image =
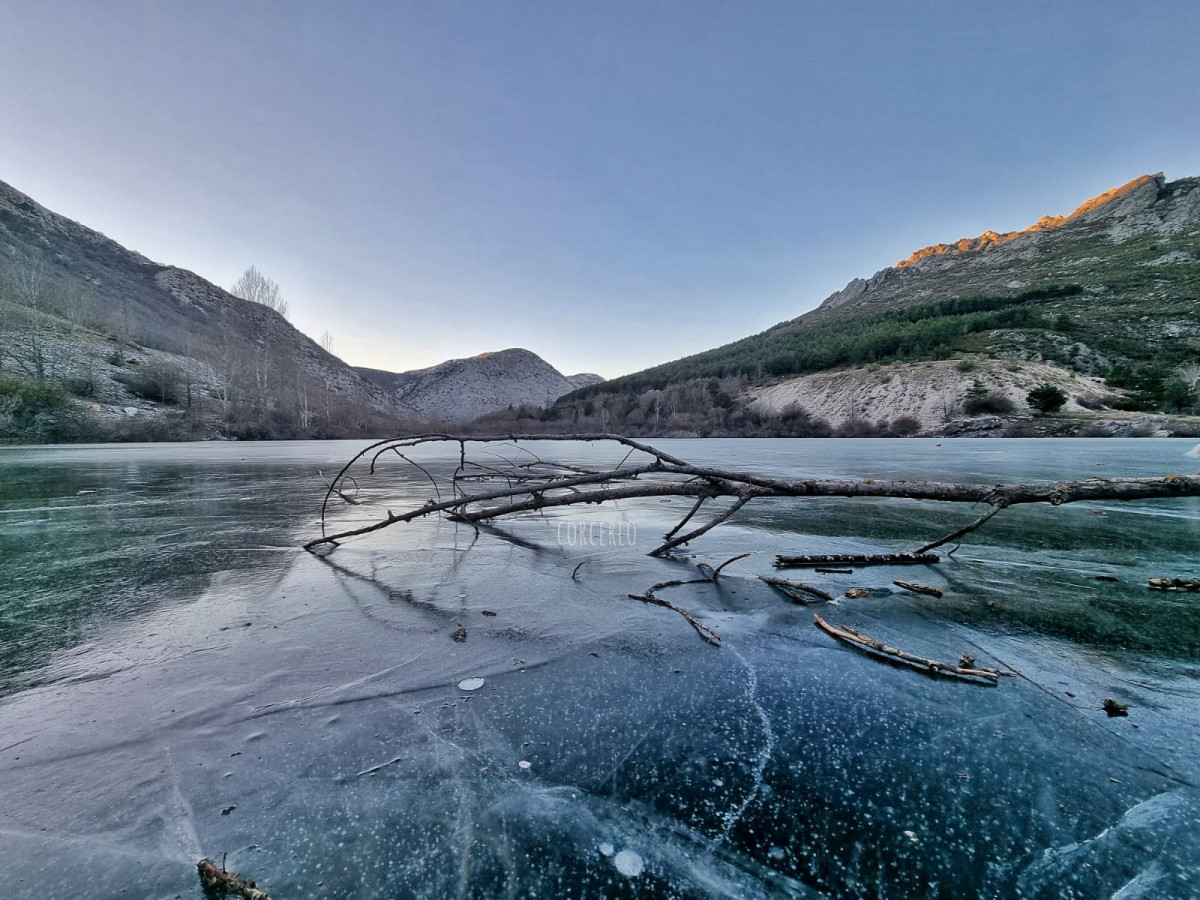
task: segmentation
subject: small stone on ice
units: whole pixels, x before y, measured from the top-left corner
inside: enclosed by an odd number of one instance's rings
[[[521,769],[530,769],[532,764],[530,761],[525,760],[521,760],[517,763]]]
[[[622,850],[614,857],[614,863],[619,873],[628,877],[637,877],[642,873],[644,866],[643,860],[641,856],[635,852],[630,850]]]
[[[459,689],[466,691],[473,691],[482,687],[485,682],[483,678],[477,677],[472,677],[461,680],[457,685]]]
[[[599,852],[606,857],[612,857],[615,852],[615,848],[613,844],[608,842],[604,842],[599,845]]]

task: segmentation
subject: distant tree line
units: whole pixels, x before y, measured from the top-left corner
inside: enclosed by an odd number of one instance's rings
[[[791,376],[896,360],[949,358],[954,355],[964,335],[1003,328],[1046,328],[1046,316],[1031,306],[1034,302],[1079,295],[1083,288],[1075,285],[1047,285],[1011,296],[976,296],[921,303],[898,310],[817,324],[785,323],[761,333],[718,348],[572,392],[570,400],[616,391],[661,388],[671,383],[706,378]]]
[[[43,258],[0,251],[0,441],[39,442],[126,440],[180,440],[219,436],[243,439],[276,439],[371,436],[391,433],[402,425],[362,403],[352,403],[332,385],[315,383],[297,361],[229,325],[224,339],[213,340],[161,326],[131,307],[129,296],[49,266]],[[277,285],[252,267],[240,280],[253,300],[286,315],[287,306]],[[166,414],[102,417],[88,408],[90,404],[128,405],[130,396],[158,404]],[[322,342],[327,352],[333,345],[328,332]]]
[[[1056,364],[1105,377],[1109,386],[1130,392],[1130,397],[1111,397],[1114,409],[1186,413],[1195,411],[1200,400],[1200,369],[1196,344],[1185,340],[1152,340],[1150,335],[1133,333],[1126,327],[1106,328],[1084,312],[1073,317],[1062,310],[1074,303],[1086,312],[1083,286],[1076,284],[1047,284],[1007,296],[979,295],[924,302],[895,310],[816,324],[794,321],[718,348],[572,392],[559,400],[557,406],[565,408],[615,395],[632,396],[710,380],[738,384],[897,361],[943,360],[986,347],[993,333],[1022,334],[1034,359],[1044,350]],[[983,387],[982,392],[965,396],[964,407],[969,415],[1014,413],[1012,401]],[[1099,358],[1115,360],[1096,371],[1079,353],[1089,346]],[[701,418],[710,427],[721,415],[715,401]],[[628,401],[617,401],[616,409],[628,405]]]

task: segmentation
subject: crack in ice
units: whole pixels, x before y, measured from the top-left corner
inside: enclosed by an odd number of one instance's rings
[[[776,738],[765,710],[757,698],[758,686],[758,678],[756,670],[736,648],[730,647],[731,652],[745,666],[748,676],[746,698],[757,714],[762,727],[764,739],[754,770],[753,786],[739,805],[728,809],[723,815],[722,840],[728,840],[730,833],[751,803],[756,798],[763,786],[763,774],[775,748]]]

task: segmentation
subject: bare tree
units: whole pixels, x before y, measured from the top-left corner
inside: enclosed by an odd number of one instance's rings
[[[1190,389],[1194,391],[1200,389],[1200,365],[1194,364],[1187,364],[1176,369],[1176,376]]]
[[[241,353],[237,352],[228,344],[224,344],[220,348],[207,353],[205,357],[213,375],[213,394],[220,401],[222,421],[227,427],[232,420],[233,410],[242,392],[245,365]]]
[[[332,354],[334,345],[333,338],[330,332],[327,330],[322,333],[319,343],[321,347],[327,352]]]
[[[248,268],[230,288],[230,293],[243,299],[263,305],[277,312],[286,319],[288,315],[288,305],[282,294],[278,284],[261,273],[253,264]]]
[[[299,425],[303,433],[307,436],[310,431],[313,418],[313,414],[312,409],[309,403],[307,385],[301,385],[298,407],[298,413]]]
[[[45,341],[45,325],[48,288],[42,261],[26,262],[14,257],[7,268],[5,282],[0,291],[5,296],[0,299],[0,350],[12,360],[18,370],[30,377],[45,381],[47,377],[47,359]]]

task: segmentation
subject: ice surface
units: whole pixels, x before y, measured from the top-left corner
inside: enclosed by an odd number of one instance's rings
[[[1191,897],[1197,878],[1200,613],[1192,597],[1146,592],[1145,577],[1188,573],[1200,535],[1200,503],[1173,502],[1007,511],[920,579],[948,591],[941,601],[891,590],[892,569],[823,577],[831,592],[869,585],[870,597],[841,603],[829,617],[920,654],[1015,668],[1024,675],[991,688],[943,681],[869,659],[814,629],[810,613],[758,582],[775,552],[909,547],[976,518],[977,512],[930,504],[823,501],[753,505],[674,562],[640,555],[688,506],[651,502],[532,516],[480,533],[442,521],[390,529],[319,559],[294,548],[316,529],[314,495],[351,447],[302,444],[0,450],[0,531],[8,580],[0,586],[4,673],[0,711],[0,858],[7,896],[200,896],[195,859],[220,856],[280,897],[1133,897]],[[1175,472],[1188,443],[1170,442],[690,441],[670,444],[687,459],[790,474],[999,480]],[[674,589],[669,596],[722,634],[722,648],[706,646],[678,615],[625,596],[748,550],[755,555],[726,569],[719,584]],[[370,521],[370,501],[424,503],[429,483],[396,465],[391,485],[363,484],[364,505],[337,509],[341,523]],[[636,522],[640,547],[558,545],[560,515],[578,523]],[[1106,695],[1132,703],[1128,719],[1108,719],[1097,707]],[[577,461],[620,460],[580,447]]]

